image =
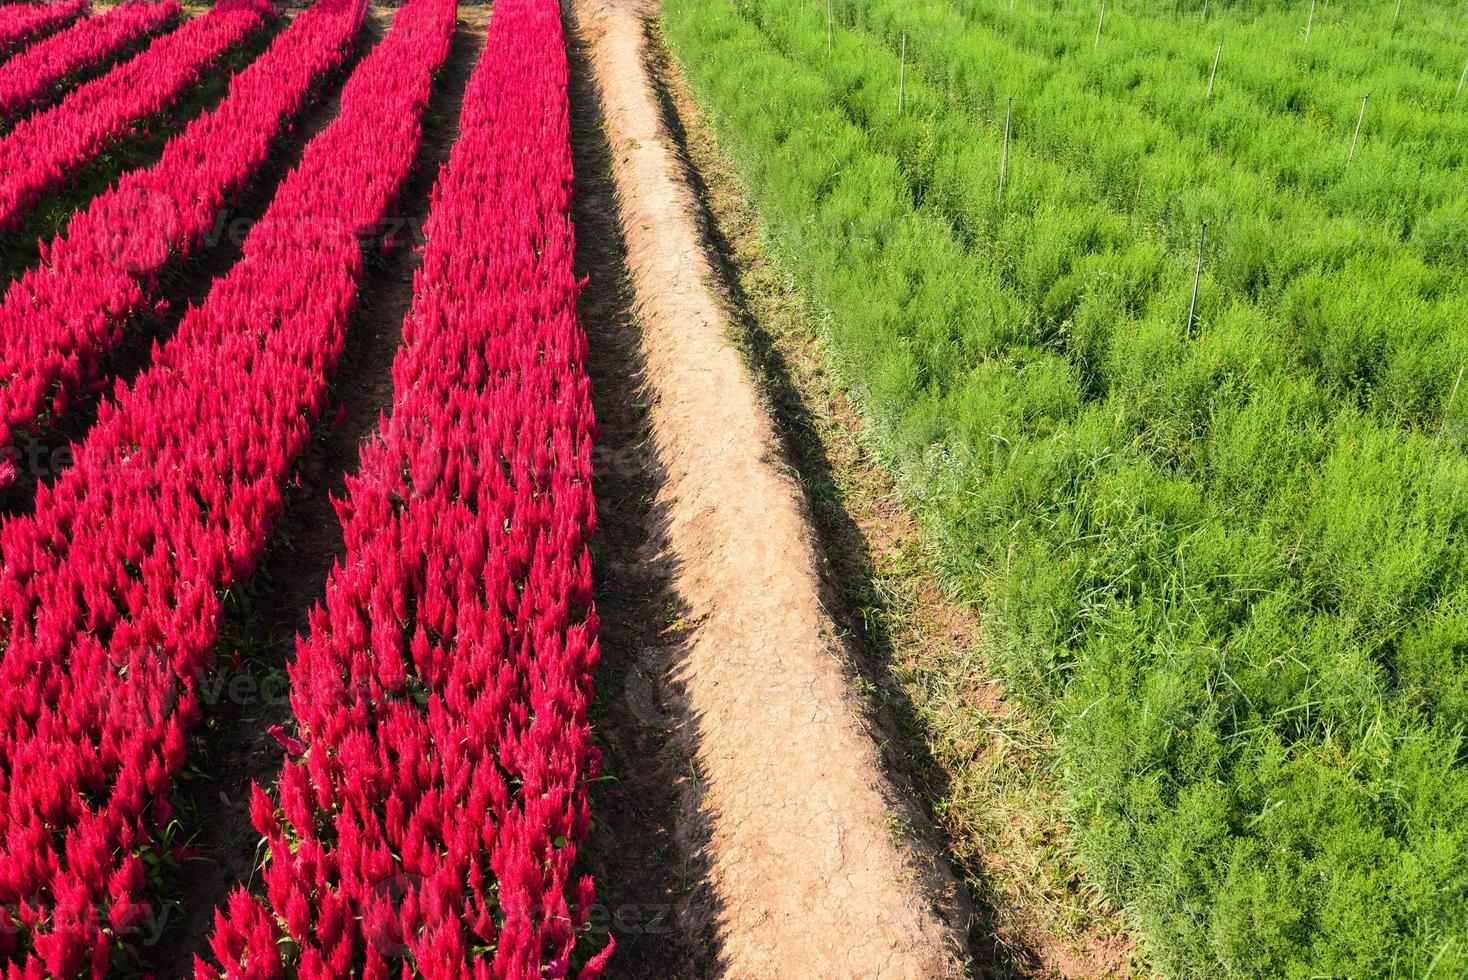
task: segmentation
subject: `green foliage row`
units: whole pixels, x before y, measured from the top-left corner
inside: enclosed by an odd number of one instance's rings
[[[1084,857],[1096,881],[1125,904],[1159,967],[1178,976],[1452,976],[1468,972],[1468,779],[1463,757],[1468,705],[1468,553],[1457,545],[1468,522],[1468,461],[1429,425],[1417,431],[1302,370],[1299,346],[1246,291],[1214,287],[1201,328],[1187,339],[1181,322],[1192,280],[1159,235],[1139,235],[1113,193],[1066,194],[1063,180],[1094,172],[1090,155],[1033,141],[1005,201],[955,220],[956,202],[992,194],[997,161],[994,130],[968,133],[976,156],[951,156],[937,121],[972,104],[963,85],[915,92],[918,138],[897,138],[846,89],[878,74],[858,71],[838,85],[807,62],[826,42],[819,7],[811,43],[791,57],[729,0],[666,0],[663,30],[809,302],[823,311],[832,353],[951,576],[983,610],[1015,691],[1054,726]],[[1176,195],[1190,193],[1188,161],[1177,161]],[[921,167],[898,155],[931,139]],[[777,0],[759,0],[760,21],[770,28]],[[1383,262],[1404,251],[1383,243]]]
[[[952,102],[994,121],[983,141],[997,151],[1007,98],[1016,91],[1015,140],[1037,156],[1072,163],[1078,185],[1116,210],[1136,209],[1176,252],[1196,249],[1198,229],[1208,219],[1215,252],[1207,266],[1229,291],[1263,305],[1307,366],[1327,384],[1407,424],[1431,429],[1439,423],[1459,368],[1468,358],[1468,185],[1458,179],[1454,198],[1417,220],[1422,233],[1404,248],[1398,231],[1346,214],[1331,214],[1317,195],[1280,186],[1272,177],[1228,160],[1202,140],[1159,122],[1118,93],[1099,92],[1086,84],[1084,66],[1018,48],[999,32],[974,24],[948,3],[909,5],[897,0],[836,0],[836,15],[894,43],[904,30],[911,63],[948,96],[929,104],[926,116],[941,127]],[[1386,186],[1382,173],[1362,160],[1336,177],[1368,196]],[[890,68],[873,64],[866,69],[876,85],[895,89],[883,111],[895,114],[896,50]],[[983,185],[978,195],[987,203],[992,199]]]
[[[1409,230],[1416,215],[1462,195],[1461,169],[1468,160],[1468,102],[1454,93],[1468,50],[1468,23],[1457,46],[1434,41],[1424,49],[1413,47],[1421,31],[1390,33],[1367,8],[1324,8],[1317,14],[1311,41],[1303,39],[1304,9],[1259,23],[1216,14],[1210,21],[1129,16],[1125,9],[1109,8],[1102,37],[1096,38],[1096,7],[1072,2],[1065,11],[1037,15],[1020,6],[1011,14],[989,0],[956,0],[955,8],[971,29],[980,25],[1028,51],[1079,69],[1089,93],[1116,93],[1181,136],[1199,136],[1234,160],[1317,197],[1334,211],[1362,213]],[[1376,194],[1362,197],[1341,180],[1362,101],[1367,92],[1372,96],[1353,166],[1368,168],[1381,186]],[[1208,82],[1220,40],[1225,43],[1213,97],[1207,98]],[[1343,42],[1343,37],[1359,36],[1362,43]]]

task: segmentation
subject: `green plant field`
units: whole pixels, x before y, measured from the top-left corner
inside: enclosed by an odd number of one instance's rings
[[[1468,95],[1453,94],[1468,50],[1468,21],[1453,5],[1381,2],[1319,9],[1305,39],[1306,4],[1211,2],[1109,10],[1098,42],[1096,7],[1070,2],[832,0],[830,44],[821,0],[664,0],[663,31],[810,305],[824,313],[831,349],[949,576],[982,610],[1013,689],[1054,731],[1087,871],[1124,909],[1160,971],[1177,976],[1456,976],[1468,973],[1468,550],[1468,391],[1455,390],[1468,354]],[[1197,321],[1186,329],[1202,220],[1209,221]],[[998,185],[1008,99],[1015,99],[1003,196]],[[1346,162],[1364,93],[1371,92],[1359,147]],[[1213,96],[1205,91],[1219,41],[1225,44]],[[898,100],[901,35],[907,33],[902,112]]]

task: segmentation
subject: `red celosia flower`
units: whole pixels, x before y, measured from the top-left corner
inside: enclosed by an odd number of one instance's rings
[[[284,748],[290,756],[297,757],[305,754],[306,746],[300,740],[288,734],[282,725],[272,725],[267,732]]]
[[[593,525],[590,452],[595,429],[575,303],[566,61],[559,9],[551,0],[497,0],[485,56],[466,89],[459,141],[435,188],[422,267],[394,366],[394,404],[337,507],[348,548],[291,666],[292,704],[309,750],[305,762],[287,762],[277,795],[297,840],[273,835],[265,899],[294,939],[306,934],[299,901],[308,895],[315,923],[295,964],[300,976],[410,974],[439,978],[565,976],[594,898],[590,882],[571,878],[577,844],[588,828],[587,786],[598,765],[586,717],[597,654],[587,542]],[[611,952],[611,943],[591,957],[582,973],[597,975]],[[249,962],[233,953],[218,960],[227,973]],[[260,920],[255,907],[235,914],[232,925]],[[476,963],[470,952],[480,942],[494,950]],[[309,844],[321,862],[298,860]]]
[[[167,798],[200,709],[192,686],[213,653],[222,614],[221,592],[253,568],[281,506],[280,488],[317,412],[351,306],[361,251],[353,240],[334,253],[311,247],[288,229],[340,212],[360,224],[380,217],[413,158],[416,128],[410,105],[398,117],[367,129],[358,111],[285,182],[268,215],[275,231],[250,237],[245,258],[167,344],[155,346],[152,366],[105,404],[67,472],[38,491],[34,512],[0,528],[0,620],[6,624],[0,674],[0,877],[0,906],[22,909],[14,975],[105,969],[112,948],[140,912],[133,852],[152,844],[171,813]],[[189,197],[188,235],[200,235],[226,194],[262,162],[282,117],[299,106],[313,79],[341,58],[364,13],[363,0],[324,0],[298,16],[257,61],[235,78],[224,101],[171,142],[157,168],[132,175],[72,222],[68,235],[47,250],[48,267],[19,281],[5,299],[0,322],[34,328],[45,357],[61,335],[73,338],[49,361],[68,390],[82,383],[76,345],[115,343],[116,318],[142,306],[144,290],[108,251],[131,226],[125,188],[163,187]],[[264,4],[230,0],[197,19],[212,24],[258,25]],[[45,400],[50,382],[25,372],[0,398]],[[274,941],[274,924],[254,922],[241,936],[240,956]],[[8,373],[27,349],[9,329],[0,331],[0,363]],[[398,82],[412,94],[426,89],[431,50],[420,83]]]
[[[34,45],[0,65],[0,116],[15,116],[35,103],[68,75],[102,61],[140,39],[175,22],[180,14],[176,0],[156,2],[127,2],[93,17],[86,18]]]
[[[23,120],[0,140],[0,231],[14,231],[22,214],[39,196],[129,130],[132,125],[167,108],[217,58],[261,26],[274,10],[266,0],[224,0],[209,11],[159,39],[140,54],[103,75],[74,89],[58,106]]]
[[[167,144],[154,166],[124,174],[117,184],[71,218],[64,234],[41,246],[42,264],[21,276],[0,298],[0,455],[10,449],[14,432],[34,423],[51,391],[66,395],[98,385],[102,358],[122,337],[121,327],[134,313],[167,305],[152,299],[157,271],[169,255],[190,253],[198,247],[226,202],[263,164],[285,121],[300,108],[315,81],[343,60],[365,12],[364,0],[318,0],[273,41],[267,52],[235,76],[222,103],[194,120]],[[230,21],[242,33],[266,9],[259,4],[230,12]],[[0,463],[0,487],[15,479]]]
[[[6,56],[14,49],[27,41],[75,21],[90,10],[90,0],[63,0],[57,3],[41,4],[10,3],[0,6],[0,57]]]

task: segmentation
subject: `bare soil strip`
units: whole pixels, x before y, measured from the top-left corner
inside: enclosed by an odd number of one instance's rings
[[[966,911],[952,876],[915,829],[923,818],[887,776],[865,706],[854,693],[850,652],[822,602],[822,561],[800,488],[788,471],[774,427],[730,338],[731,324],[710,286],[713,275],[694,216],[698,206],[684,179],[647,70],[646,13],[625,3],[585,0],[575,8],[590,45],[613,157],[613,172],[634,288],[651,409],[651,446],[664,480],[655,493],[656,545],[677,599],[677,626],[665,654],[678,740],[695,764],[699,779],[684,782],[684,802],[706,845],[696,857],[707,863],[715,950],[704,975],[748,977],[938,977],[962,973]]]
[[[357,468],[360,443],[375,432],[381,413],[391,408],[391,365],[401,338],[401,323],[411,303],[414,273],[422,258],[416,249],[429,205],[429,193],[456,137],[463,92],[484,45],[489,7],[464,5],[446,66],[438,79],[426,114],[420,158],[401,195],[396,214],[382,230],[393,239],[380,255],[369,255],[357,313],[331,384],[337,417],[325,419],[297,471],[299,487],[293,487],[262,566],[229,605],[218,670],[205,680],[203,733],[191,746],[186,822],[196,856],[180,868],[178,902],[160,942],[149,957],[160,978],[192,976],[192,955],[204,948],[216,908],[236,885],[250,885],[257,869],[259,836],[249,819],[249,786],[253,781],[269,787],[278,776],[283,751],[269,729],[290,724],[289,686],[284,667],[294,655],[294,637],[306,630],[308,610],[322,598],[329,570],[344,552],[341,529],[331,499],[345,496],[345,476]],[[394,8],[373,5],[362,48],[370,48],[387,32]],[[306,121],[308,136],[328,124],[339,104],[339,91]],[[238,665],[230,664],[228,646],[240,650]]]

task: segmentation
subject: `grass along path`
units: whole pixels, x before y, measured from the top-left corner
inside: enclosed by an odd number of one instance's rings
[[[868,446],[864,422],[849,393],[829,367],[831,357],[815,314],[800,298],[728,156],[722,151],[676,67],[665,61],[657,74],[667,80],[691,168],[702,179],[701,196],[715,226],[709,231],[719,253],[735,337],[779,426],[831,564],[832,581],[852,615],[843,624],[858,639],[865,694],[900,742],[890,748],[907,764],[975,901],[978,912],[972,939],[979,975],[1002,977],[1137,975],[1136,952],[1109,904],[1083,882],[1051,767],[1056,749],[1046,733],[1008,700],[986,647],[978,614],[950,592],[931,568],[931,557],[891,478]]]

